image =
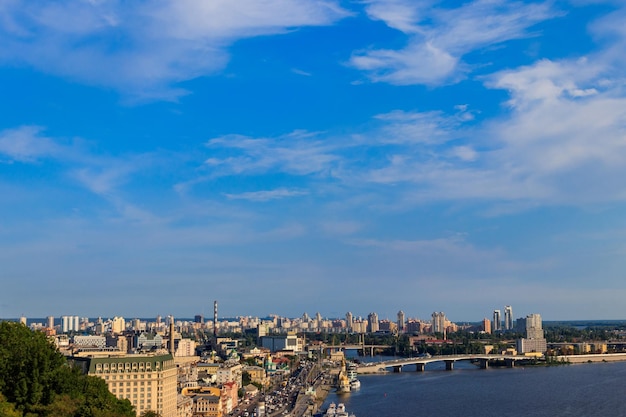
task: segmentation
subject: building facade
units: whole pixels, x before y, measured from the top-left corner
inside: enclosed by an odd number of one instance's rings
[[[103,378],[108,386],[110,392],[120,399],[128,399],[134,407],[138,416],[145,411],[150,410],[157,412],[163,417],[177,417],[177,369],[171,354],[157,354],[149,355],[141,354],[100,355],[92,354],[88,356],[72,357],[72,361],[83,369],[86,374]]]
[[[513,330],[514,328],[513,314],[512,307],[510,306],[505,306],[504,311],[504,330]]]
[[[494,310],[493,313],[493,317],[492,330],[493,332],[497,332],[502,330],[502,324],[501,311],[499,310]]]

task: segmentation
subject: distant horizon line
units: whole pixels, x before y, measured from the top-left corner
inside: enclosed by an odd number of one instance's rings
[[[574,323],[578,322],[583,323],[602,322],[619,323],[623,322],[626,323],[626,319],[546,319],[542,318],[542,323],[557,323],[561,322]],[[111,319],[115,317],[121,317],[128,321],[135,320],[139,320],[149,322],[156,322],[156,316],[152,317],[133,317],[128,319],[123,316],[101,316],[93,317],[77,315],[65,315],[63,316],[53,316],[55,320],[60,322],[64,316],[71,317],[87,318],[88,320],[107,319]],[[262,320],[271,318],[271,316],[254,316],[246,315],[246,316],[218,317],[217,321],[226,321],[238,319],[242,317],[252,317]],[[45,317],[26,317],[27,324],[34,323],[45,322],[49,316]],[[460,324],[464,323],[471,324],[477,324],[481,323],[483,319],[475,321],[468,320],[458,321],[454,321],[450,320],[451,323]],[[195,317],[174,316],[175,320],[194,322]],[[20,321],[21,317],[0,317],[0,321]],[[345,317],[323,317],[323,320],[345,320]],[[214,317],[205,315],[204,322],[212,322]],[[301,317],[278,316],[293,319],[297,319]],[[165,316],[160,316],[165,320],[169,315]],[[406,319],[413,319],[411,316]],[[393,321],[389,319],[381,319]]]

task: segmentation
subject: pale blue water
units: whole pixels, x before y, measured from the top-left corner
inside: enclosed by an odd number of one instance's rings
[[[326,405],[332,401],[345,403],[347,410],[358,417],[405,416],[449,417],[518,417],[522,416],[545,417],[569,416],[584,417],[600,416],[613,417],[626,416],[626,362],[569,365],[550,367],[501,368],[479,369],[472,365],[457,361],[454,372],[442,370],[443,365],[429,368],[423,373],[415,372],[415,367],[405,368],[402,373],[379,375],[360,375],[361,390],[341,396],[331,392],[326,401]]]

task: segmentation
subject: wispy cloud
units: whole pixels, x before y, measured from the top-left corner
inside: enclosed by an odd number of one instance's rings
[[[528,29],[539,22],[553,17],[558,14],[547,4],[485,0],[472,1],[456,8],[438,7],[438,2],[432,1],[390,0],[372,0],[367,3],[366,10],[370,19],[382,21],[390,27],[401,31],[407,35],[407,45],[401,49],[384,49],[376,48],[355,52],[349,61],[352,66],[365,72],[372,81],[403,85],[417,84],[436,85],[458,81],[470,68],[462,61],[463,56],[478,49],[516,39],[532,36]]]
[[[196,0],[164,0],[148,4],[113,1],[66,1],[56,2],[38,1],[26,3],[14,1],[4,2],[0,9],[0,41],[3,45],[0,55],[0,62],[26,64],[45,72],[63,76],[89,84],[112,87],[126,94],[141,98],[173,98],[185,92],[173,86],[178,82],[213,73],[223,68],[229,60],[227,47],[239,39],[261,35],[283,34],[296,27],[329,25],[349,14],[334,1],[250,0],[235,2],[221,0],[208,2]]]
[[[214,155],[205,161],[206,166],[211,169],[213,175],[232,175],[236,174],[245,175],[264,173],[270,171],[283,172],[295,175],[328,175],[333,165],[339,158],[333,152],[334,145],[317,139],[314,133],[297,131],[277,138],[253,138],[237,135],[232,135],[211,139],[207,144],[208,148],[214,150]]]
[[[63,147],[58,144],[53,140],[43,135],[43,128],[36,126],[22,126],[17,128],[0,131],[0,155],[4,155],[10,161],[15,161],[29,163],[35,162],[42,158],[53,157],[63,153]]]
[[[252,201],[263,202],[272,200],[288,198],[301,196],[309,194],[308,192],[300,190],[294,190],[283,188],[278,188],[280,189],[258,191],[241,193],[237,194],[225,194],[228,199],[235,200],[247,200]]]

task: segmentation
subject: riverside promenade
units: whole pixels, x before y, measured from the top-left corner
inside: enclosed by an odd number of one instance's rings
[[[609,362],[626,361],[626,353],[606,353],[604,354],[594,354],[572,355],[562,355],[556,356],[556,360],[560,362],[573,363],[571,364],[586,363]]]

